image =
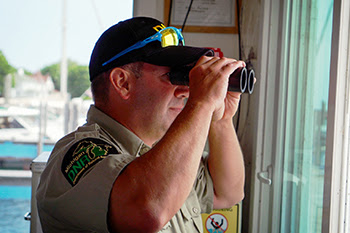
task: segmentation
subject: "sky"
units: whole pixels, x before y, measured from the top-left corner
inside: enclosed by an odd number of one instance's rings
[[[18,69],[22,68],[31,72],[36,72],[48,65],[59,63],[62,57],[63,0],[0,0],[0,48],[10,65]],[[66,29],[66,48],[67,58],[81,65],[88,65],[91,53],[95,43],[103,31],[122,20],[132,17],[133,0],[67,0],[66,15],[67,28]]]

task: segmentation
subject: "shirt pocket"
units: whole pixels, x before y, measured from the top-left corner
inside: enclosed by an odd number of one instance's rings
[[[196,194],[193,189],[189,196],[183,205],[177,213],[173,217],[163,228],[160,232],[165,233],[179,233],[177,232],[186,233],[199,233],[203,232],[202,220],[201,213],[201,208]]]
[[[203,232],[202,225],[201,211],[199,203],[195,202],[196,203],[187,202],[181,207],[180,211],[182,215],[184,220],[185,226],[188,229],[194,229],[198,230],[195,232]],[[191,232],[193,231],[188,231]]]
[[[170,224],[170,220],[162,229],[162,230],[158,232],[172,232],[170,231],[171,229],[170,228],[172,227],[171,222]]]

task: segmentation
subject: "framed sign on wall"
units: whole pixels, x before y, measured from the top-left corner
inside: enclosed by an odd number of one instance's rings
[[[238,33],[238,25],[237,2],[241,0],[192,0],[192,5],[190,0],[164,0],[164,21],[166,25],[173,26],[180,28],[182,27],[185,20],[186,19],[185,27],[183,29],[184,32],[194,32],[217,33]],[[188,12],[189,7],[190,11]]]

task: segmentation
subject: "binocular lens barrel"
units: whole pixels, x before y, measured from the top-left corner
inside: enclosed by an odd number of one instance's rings
[[[230,76],[229,78],[229,82],[228,91],[245,93],[244,92],[246,91],[247,83],[247,69],[243,67],[244,68],[239,68],[234,71]]]
[[[229,85],[228,90],[230,91],[237,92],[253,94],[254,84],[255,73],[253,69],[248,70],[244,67],[240,68],[239,68],[232,73],[229,78]]]
[[[248,77],[247,92],[250,94],[252,94],[254,89],[254,84],[255,74],[254,69],[253,71],[252,69],[248,71]]]
[[[246,93],[252,94],[253,93],[254,85],[255,71],[251,69],[247,70],[247,68],[243,67],[237,69],[230,75],[229,80],[228,91]],[[189,85],[189,71],[190,71],[192,67],[182,67],[178,68],[175,68],[171,70],[169,74],[171,83],[175,85]]]

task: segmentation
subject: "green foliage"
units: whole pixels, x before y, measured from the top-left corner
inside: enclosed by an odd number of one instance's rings
[[[67,85],[68,85],[67,89],[71,96],[72,97],[79,97],[88,89],[90,85],[88,67],[80,65],[72,61],[68,61],[68,78]],[[16,69],[10,65],[5,57],[0,50],[0,96],[3,96],[4,80],[6,75],[16,72]],[[40,71],[44,76],[48,74],[52,77],[54,84],[56,90],[60,90],[60,63],[56,63],[45,67]],[[25,74],[30,75],[31,73],[25,70]]]
[[[3,89],[4,87],[4,80],[6,75],[12,73],[13,73],[17,70],[15,68],[10,65],[9,64],[7,60],[1,50],[0,53],[0,96],[2,96],[4,91]]]
[[[58,63],[47,66],[40,70],[43,75],[50,75],[52,79],[56,90],[60,90],[60,65],[61,64]]]
[[[90,84],[88,67],[86,66],[78,65],[77,63],[73,62],[68,62],[68,91],[71,95],[71,97],[76,97],[80,96],[89,88]]]
[[[72,98],[81,96],[89,87],[90,85],[88,68],[89,67],[80,65],[75,62],[71,61],[68,61],[68,78],[67,85],[68,85],[67,89],[68,93],[70,93]],[[56,63],[58,64],[53,64],[42,69],[41,73],[45,75],[49,74],[52,78],[55,86],[55,89],[60,90],[60,63]]]

